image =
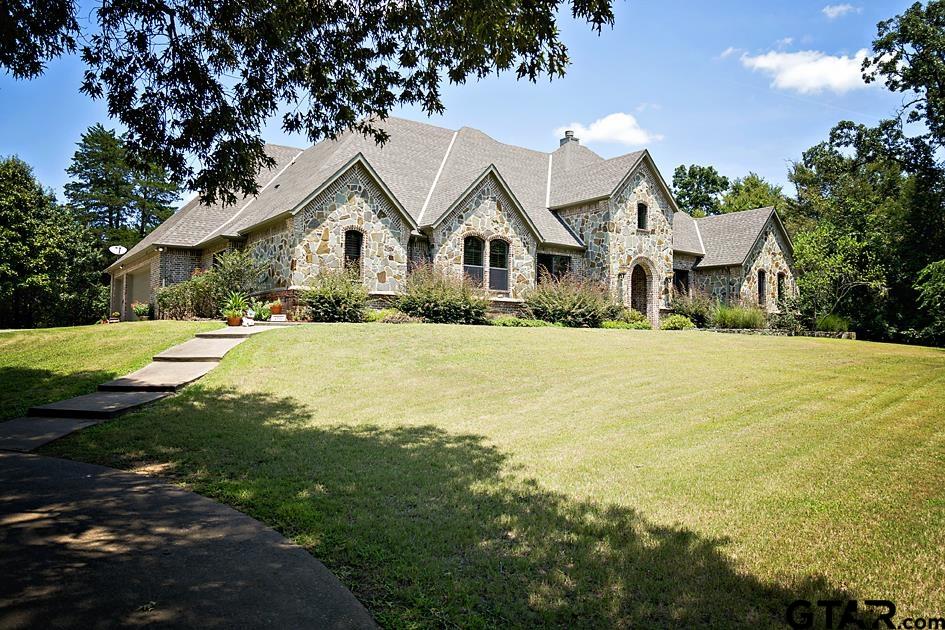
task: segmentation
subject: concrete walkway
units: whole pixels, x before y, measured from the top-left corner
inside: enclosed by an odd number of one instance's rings
[[[313,556],[254,519],[221,504],[148,477],[97,466],[28,454],[0,452],[0,602],[0,628],[111,628],[135,626],[209,628],[374,628],[374,621],[354,596]]]
[[[261,326],[208,332],[156,356],[155,362],[129,375],[101,385],[99,392],[29,409],[28,416],[0,423],[0,628],[109,628],[134,626],[216,628],[375,628],[372,618],[357,600],[316,558],[252,518],[213,501],[152,478],[102,467],[25,453],[65,435],[158,400],[207,373],[231,349],[250,336],[273,328]]]

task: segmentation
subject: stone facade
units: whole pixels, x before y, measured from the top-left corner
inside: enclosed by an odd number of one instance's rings
[[[483,286],[489,287],[489,260],[491,245],[497,240],[505,241],[509,248],[508,262],[509,268],[509,290],[500,294],[515,298],[523,298],[528,289],[534,286],[537,272],[535,260],[537,237],[525,221],[498,180],[490,174],[473,189],[439,225],[434,231],[433,246],[433,265],[456,275],[462,275],[464,242],[467,236],[477,236],[485,240]]]
[[[668,308],[671,296],[673,272],[672,225],[674,208],[670,200],[662,191],[649,167],[645,165],[638,168],[611,199],[561,209],[558,214],[586,245],[583,260],[584,267],[602,279],[610,287],[611,293],[626,305],[645,306],[646,314],[654,324],[658,322],[660,310]],[[638,209],[641,203],[646,211],[646,226],[641,228],[638,224]],[[634,282],[634,271],[639,265],[646,275],[645,282]],[[634,294],[634,288],[646,291],[645,298]]]

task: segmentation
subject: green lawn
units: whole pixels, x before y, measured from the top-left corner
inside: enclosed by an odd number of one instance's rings
[[[244,342],[201,382],[142,412],[80,432],[45,449],[52,454],[164,475],[269,523],[323,560],[385,626],[699,626],[748,627],[782,626],[786,604],[794,599],[877,598],[896,601],[900,614],[945,614],[945,351],[932,349],[821,339],[761,337],[692,332],[499,328],[369,324],[308,326],[266,333]]]
[[[219,323],[154,321],[78,327],[43,329],[0,333],[0,420],[22,416],[30,406],[52,402],[94,391],[99,384],[144,366],[154,354],[190,338],[197,332],[220,327]]]

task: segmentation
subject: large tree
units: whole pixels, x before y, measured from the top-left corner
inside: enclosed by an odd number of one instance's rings
[[[173,213],[173,204],[179,197],[179,188],[170,178],[163,168],[155,164],[135,165],[128,157],[124,139],[113,130],[96,123],[83,134],[67,172],[73,179],[64,186],[67,198],[84,222],[97,233],[103,244],[121,244],[129,248]]]
[[[721,197],[729,188],[730,184],[728,178],[719,174],[714,167],[693,164],[689,166],[680,165],[675,169],[672,182],[675,197],[681,209],[695,217],[701,217],[721,213]]]
[[[787,204],[787,200],[780,186],[773,185],[754,172],[750,172],[747,176],[733,180],[730,189],[724,195],[720,203],[720,212],[725,213],[735,212],[771,206],[782,212]]]
[[[401,104],[419,104],[425,113],[442,113],[441,86],[444,81],[459,84],[505,70],[530,80],[563,75],[570,60],[556,23],[559,10],[586,21],[596,30],[613,23],[612,0],[508,0],[408,2],[381,0],[302,2],[291,0],[121,0],[99,4],[81,23],[76,19],[80,4],[67,0],[11,0],[0,5],[0,66],[21,78],[42,74],[46,60],[79,49],[87,68],[82,90],[94,98],[105,98],[109,112],[128,130],[128,147],[137,162],[161,164],[189,189],[202,191],[205,200],[235,200],[236,192],[256,193],[256,171],[273,163],[265,153],[260,128],[281,111],[282,127],[315,141],[352,127],[381,141],[386,138],[376,122]]]
[[[13,157],[0,160],[0,326],[32,327],[38,325],[59,325],[89,323],[104,314],[107,307],[107,288],[101,284],[102,254],[96,238],[73,214],[70,209],[57,204],[52,194],[44,189],[35,178],[30,167],[18,158]]]

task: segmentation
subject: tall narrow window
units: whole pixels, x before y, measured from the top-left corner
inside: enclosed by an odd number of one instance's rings
[[[490,242],[490,250],[489,289],[499,291],[508,291],[508,254],[509,246],[505,241],[499,240],[494,240]]]
[[[758,270],[758,303],[761,307],[766,305],[766,274],[764,270]]]
[[[637,229],[642,230],[648,229],[648,225],[647,221],[648,211],[646,204],[638,203],[637,208]]]
[[[480,238],[473,236],[467,236],[464,241],[463,270],[465,275],[469,277],[475,284],[481,285],[483,281],[483,267],[484,241]]]
[[[785,297],[784,290],[785,292],[785,274],[782,272],[777,274],[777,298],[778,302],[782,302]]]
[[[673,280],[674,290],[677,295],[684,295],[688,296],[689,292],[689,270],[674,270]]]
[[[566,255],[562,255],[542,253],[537,253],[537,282],[542,283],[551,280],[560,278],[570,272],[571,268],[571,257]]]
[[[360,231],[354,230],[346,230],[344,237],[344,266],[346,270],[352,270],[360,276],[361,271],[361,266],[363,235]]]

